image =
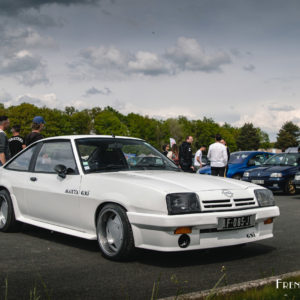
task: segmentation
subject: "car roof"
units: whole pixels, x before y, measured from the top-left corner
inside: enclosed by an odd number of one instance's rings
[[[107,139],[125,139],[138,140],[142,141],[142,139],[137,138],[133,137],[121,136],[103,135],[67,135],[65,136],[57,136],[45,138],[42,141],[62,139],[68,139],[72,140],[79,139],[98,139],[96,138],[102,139],[100,138]]]
[[[254,151],[236,151],[231,153],[231,154],[238,153],[250,154],[255,153],[266,153],[273,154],[273,153],[265,151],[258,151],[252,150]]]

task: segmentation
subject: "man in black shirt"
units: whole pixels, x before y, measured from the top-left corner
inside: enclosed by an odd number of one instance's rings
[[[40,133],[43,129],[45,124],[43,117],[39,116],[35,116],[37,117],[34,117],[32,125],[32,132],[25,137],[25,145],[28,146],[33,143],[44,138],[44,136]]]
[[[20,135],[20,125],[14,125],[13,127],[12,125],[11,131],[13,135],[8,141],[11,154],[12,158],[14,156],[23,149],[24,141],[24,140]]]
[[[194,171],[193,161],[193,157],[191,145],[193,141],[193,137],[191,136],[187,136],[186,139],[181,145],[179,149],[179,162],[181,167],[183,171],[193,173]]]

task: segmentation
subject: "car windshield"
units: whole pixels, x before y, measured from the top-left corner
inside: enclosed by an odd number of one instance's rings
[[[110,138],[85,138],[85,139],[76,139],[77,148],[81,159],[82,166],[86,173],[119,171],[140,170],[167,170],[180,171],[180,169],[171,161],[149,144],[141,140]]]
[[[243,162],[249,155],[249,153],[239,152],[235,152],[230,154],[229,164],[239,164]]]
[[[267,160],[264,164],[264,165],[268,166],[272,165],[273,166],[299,166],[300,164],[300,154],[296,153],[284,153],[282,154],[278,154],[273,156]]]

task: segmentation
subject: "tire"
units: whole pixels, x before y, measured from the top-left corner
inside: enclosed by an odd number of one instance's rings
[[[296,193],[296,188],[292,181],[292,179],[289,179],[286,183],[284,188],[284,192],[289,195],[295,195]]]
[[[235,174],[232,178],[237,180],[241,180],[242,177],[241,174]]]
[[[103,256],[111,260],[119,261],[126,260],[130,259],[133,255],[135,251],[133,234],[132,229],[125,210],[118,205],[114,204],[106,204],[101,210],[98,215],[97,220],[97,238],[99,246]]]
[[[5,232],[14,232],[19,230],[21,225],[22,224],[17,221],[16,221],[12,202],[11,198],[9,194],[6,190],[1,190],[0,193],[0,231]]]

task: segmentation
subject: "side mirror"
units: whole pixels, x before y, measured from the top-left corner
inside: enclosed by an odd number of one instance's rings
[[[54,169],[57,174],[58,174],[58,176],[62,178],[66,178],[67,172],[67,170],[66,166],[59,164],[55,166]]]

